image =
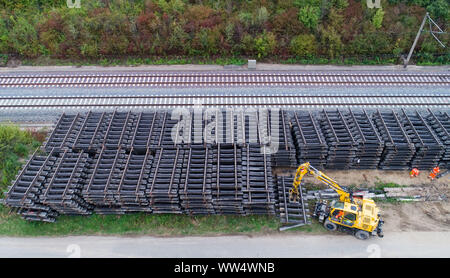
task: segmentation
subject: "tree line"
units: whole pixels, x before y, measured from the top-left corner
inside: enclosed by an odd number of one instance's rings
[[[408,51],[427,10],[439,25],[445,28],[450,18],[450,8],[447,0],[381,0],[382,8],[368,8],[365,0],[84,0],[80,0],[80,8],[69,8],[65,0],[0,0],[0,53],[18,55],[28,58],[44,56],[60,59],[97,59],[111,55],[122,56],[132,55],[145,57],[175,55],[190,57],[250,57],[271,60],[281,57],[295,57],[300,58],[354,56],[362,55],[371,56],[387,55],[395,57]],[[440,47],[430,35],[423,34],[418,47],[419,56],[430,60],[437,54],[438,59],[449,59],[448,50]],[[444,34],[439,37],[448,45],[448,35]]]

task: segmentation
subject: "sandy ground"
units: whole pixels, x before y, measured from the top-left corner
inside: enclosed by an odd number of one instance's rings
[[[439,179],[432,181],[428,178],[429,170],[422,170],[417,178],[410,178],[409,171],[363,170],[324,170],[323,172],[328,176],[335,180],[339,184],[343,186],[349,186],[354,185],[362,188],[367,187],[373,187],[380,183],[394,183],[399,185],[414,186],[428,186],[437,185],[442,186],[450,184],[450,174],[449,174]],[[309,174],[304,177],[305,184],[326,188],[324,184]],[[277,171],[277,174],[287,175],[291,174],[295,174],[295,170],[291,169],[284,169]],[[445,170],[441,170],[442,174]]]
[[[385,221],[384,229],[386,233],[392,232],[423,231],[432,231],[437,232],[450,231],[450,202],[416,202],[414,203],[406,203],[394,204],[378,203],[382,210],[382,216]]]

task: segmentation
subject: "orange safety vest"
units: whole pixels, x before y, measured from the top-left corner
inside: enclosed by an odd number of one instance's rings
[[[429,175],[430,178],[432,179],[436,178],[437,175],[440,171],[439,166],[436,166]]]
[[[418,176],[420,172],[419,171],[417,168],[413,168],[410,173],[410,176],[413,177],[414,177]]]

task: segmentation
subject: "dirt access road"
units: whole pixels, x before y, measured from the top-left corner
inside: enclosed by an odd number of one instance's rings
[[[0,257],[181,257],[248,257],[252,258],[265,257],[367,257],[450,257],[450,204],[446,202],[420,202],[422,203],[380,204],[385,222],[385,237],[381,239],[376,237],[363,241],[357,240],[353,236],[340,233],[329,233],[324,230],[318,234],[313,234],[293,231],[254,236],[245,235],[233,236],[199,237],[158,237],[146,236],[132,237],[128,236],[122,237],[87,236],[51,237],[23,238],[0,237]]]
[[[168,238],[148,237],[102,237],[98,236],[84,237],[28,238],[0,238],[0,257],[177,257],[181,258],[192,257],[248,257],[252,258],[273,257],[360,257],[364,258],[383,257],[450,257],[450,232],[390,232],[383,238],[372,238],[366,241],[357,240],[352,236],[340,234],[313,235],[307,234],[282,234],[252,237],[246,236],[194,237],[172,237]]]

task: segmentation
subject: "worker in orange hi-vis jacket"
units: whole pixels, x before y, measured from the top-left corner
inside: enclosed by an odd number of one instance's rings
[[[436,178],[437,175],[440,171],[439,166],[435,166],[437,167],[434,167],[432,171],[429,175],[429,178],[433,179],[432,180]]]
[[[413,178],[418,176],[420,172],[417,168],[413,168],[410,172],[410,177]]]

